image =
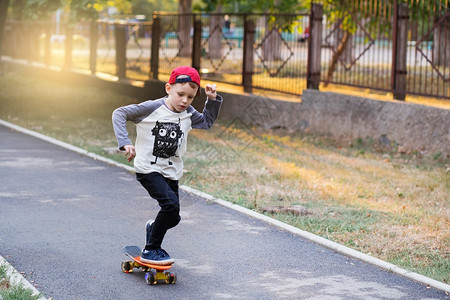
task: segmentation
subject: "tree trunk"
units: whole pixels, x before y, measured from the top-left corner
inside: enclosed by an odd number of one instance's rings
[[[346,45],[342,53],[339,58],[344,64],[344,65],[349,66],[353,60],[352,55],[352,49],[351,47],[347,47],[347,44],[351,43],[353,39],[353,35],[349,34],[346,41]],[[337,40],[336,49],[339,49],[340,45],[344,39],[344,35],[349,32],[340,29],[338,30],[337,31]]]
[[[3,68],[1,60],[2,55],[3,51],[2,52],[3,46],[3,36],[6,19],[8,7],[9,5],[9,0],[3,0],[5,1],[0,1],[0,75],[3,74]]]
[[[281,50],[280,52],[281,45],[281,41],[280,30],[276,22],[270,25],[266,20],[266,40],[263,46],[263,57],[265,61],[272,61],[281,60]],[[274,0],[274,7],[279,7],[281,0]],[[278,20],[278,17],[274,18]]]
[[[222,12],[222,6],[218,5],[216,12],[220,14],[216,15],[211,15],[210,20],[209,46],[209,55],[210,59],[220,59],[222,56],[222,46],[221,48],[222,37],[223,17],[220,13]]]
[[[419,30],[418,32],[419,26],[418,21],[416,20],[411,20],[410,23],[410,40],[413,41],[417,41],[419,36]]]
[[[331,80],[337,64],[339,60],[344,53],[349,41],[350,41],[351,34],[347,31],[346,30],[343,34],[342,38],[338,47],[337,46],[337,51],[333,54],[328,71],[326,79],[324,83],[325,88],[329,84]]]
[[[265,41],[263,45],[263,57],[265,61],[272,61],[281,60],[281,53],[280,49],[281,43],[281,38],[279,34],[280,29],[276,27],[276,24],[270,25],[267,21],[266,23],[265,30],[266,32]]]
[[[438,66],[444,66],[449,69],[450,65],[450,23],[449,18],[444,18],[434,31],[433,36],[433,46],[434,44],[433,53],[433,65]],[[436,18],[436,22],[439,21],[439,18]]]
[[[192,0],[180,0],[179,3],[178,11],[181,15],[179,16],[178,25],[178,29],[181,46],[180,44],[180,52],[179,56],[184,57],[189,57],[191,54],[190,49],[191,51],[190,40],[190,35],[192,24],[192,16],[190,15],[192,12]]]

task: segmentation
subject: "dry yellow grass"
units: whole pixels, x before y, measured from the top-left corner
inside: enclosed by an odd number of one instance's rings
[[[187,169],[196,171],[194,176],[190,176],[188,184],[236,203],[258,210],[266,206],[290,206],[298,204],[306,206],[311,214],[304,216],[274,216],[307,230],[383,259],[448,282],[449,274],[445,271],[436,277],[433,271],[422,271],[426,268],[448,270],[450,257],[450,175],[446,170],[445,164],[427,159],[375,152],[368,149],[340,148],[315,144],[309,137],[282,136],[262,132],[258,138],[249,138],[245,132],[233,130],[236,135],[251,142],[244,145],[228,159],[218,159],[208,163],[194,159],[201,151],[201,147],[225,147],[224,152],[231,151],[221,138],[220,134],[226,127],[218,125],[212,132],[194,131],[191,136],[201,142],[193,143],[187,162]]]

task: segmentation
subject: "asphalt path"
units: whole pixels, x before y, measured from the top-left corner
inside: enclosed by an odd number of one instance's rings
[[[145,235],[144,227],[147,220],[154,217],[158,211],[157,202],[152,200],[130,172],[5,127],[0,126],[0,254],[17,270],[21,272],[46,297],[54,299],[147,299],[151,298],[172,299],[448,299],[444,292],[376,267],[372,265],[343,255],[267,223],[192,194],[181,193],[182,222],[167,234],[163,246],[176,261],[172,269],[177,275],[177,284],[149,286],[144,282],[144,272],[138,271],[128,274],[121,272],[121,262],[127,259],[121,249],[126,245],[143,246]]]

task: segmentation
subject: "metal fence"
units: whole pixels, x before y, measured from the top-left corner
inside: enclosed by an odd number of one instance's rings
[[[450,14],[447,1],[439,0],[410,1],[406,4],[383,0],[369,1],[349,1],[349,6],[339,17],[331,18],[329,12],[339,9],[316,3],[312,4],[311,14],[194,14],[156,13],[151,22],[99,20],[93,23],[65,24],[8,21],[5,30],[3,55],[41,62],[49,66],[88,70],[92,73],[106,73],[122,78],[137,80],[157,79],[165,81],[173,68],[180,65],[191,65],[197,68],[205,79],[241,86],[250,93],[254,89],[272,90],[299,96],[306,87],[316,88],[329,83],[344,86],[352,86],[392,92],[395,98],[402,99],[407,94],[450,99],[449,82],[450,45]]]
[[[253,14],[221,14],[183,15],[167,13],[157,13],[154,18],[160,19],[161,27],[160,57],[159,74],[167,74],[176,66],[181,64],[192,65],[194,29],[189,30],[196,22],[201,24],[199,50],[199,67],[202,77],[219,82],[224,82],[237,85],[243,85],[244,75],[244,51],[252,51],[253,67],[251,71],[252,81],[250,88],[257,88],[299,95],[306,86],[307,40],[304,36],[304,32],[308,26],[308,15],[298,14],[287,15]],[[251,49],[246,48],[245,37],[245,24],[250,21],[254,24],[254,38],[251,42]],[[186,33],[178,28],[187,28]]]
[[[419,1],[415,0],[397,1],[375,0],[370,2],[364,1],[348,1],[345,11],[337,20],[332,21],[324,19],[321,81],[387,91],[395,92],[396,76],[403,75],[405,83],[403,94],[430,96],[434,97],[449,98],[450,26],[450,11],[449,2],[445,0],[427,0]],[[338,61],[332,77],[328,79],[328,74],[333,54],[335,54],[343,38],[342,23],[354,23],[354,28],[343,54]],[[333,11],[337,7],[327,7],[327,11]],[[315,3],[323,3],[316,0]]]
[[[370,18],[364,19],[356,13],[358,8],[356,2],[348,1],[352,3],[342,15],[343,16],[333,22],[325,18],[323,29],[323,38],[321,55],[322,63],[321,78],[322,82],[347,85],[388,91],[391,89],[392,55],[393,48],[392,29],[387,30],[381,26],[369,28]],[[372,11],[367,12],[380,19],[382,23],[387,18],[389,22],[393,22],[392,17],[393,13],[390,6],[383,7],[381,12],[376,9],[380,8],[376,6],[366,8]],[[344,44],[346,46],[333,67],[333,58]],[[347,30],[352,30],[350,35],[343,28],[345,23],[354,23],[348,26]],[[332,67],[334,72],[329,72]]]
[[[450,75],[450,3],[444,0],[436,1],[416,1],[410,0],[408,4],[409,6],[409,35],[407,53],[407,91],[409,94],[426,95],[433,95],[448,98],[450,97],[450,84],[449,86]]]

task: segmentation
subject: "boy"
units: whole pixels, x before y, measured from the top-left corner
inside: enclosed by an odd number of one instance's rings
[[[146,227],[146,244],[141,254],[141,261],[161,265],[171,264],[175,262],[161,246],[164,237],[168,229],[175,227],[181,220],[179,212],[178,180],[182,177],[183,167],[182,157],[185,152],[188,133],[192,128],[210,129],[217,118],[223,98],[216,93],[216,85],[206,85],[205,90],[207,98],[202,114],[195,110],[191,105],[195,96],[200,95],[200,76],[194,68],[184,66],[175,68],[171,73],[169,80],[165,87],[167,95],[160,99],[147,101],[118,108],[113,113],[113,125],[119,148],[124,151],[129,161],[133,159],[137,179],[148,192],[151,197],[157,200],[161,209],[153,222],[148,221]],[[135,147],[129,139],[126,124],[127,120],[133,122],[137,125],[137,135]]]

